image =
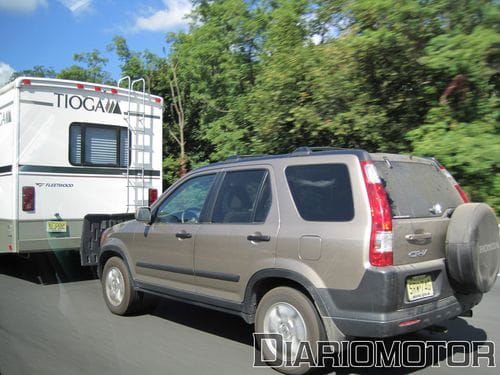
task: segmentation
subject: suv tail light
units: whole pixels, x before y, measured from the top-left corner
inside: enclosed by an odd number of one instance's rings
[[[150,188],[148,192],[149,200],[149,201],[148,205],[151,206],[158,198],[158,190],[156,189]]]
[[[371,265],[379,267],[389,266],[393,265],[392,234],[392,216],[386,193],[376,169],[372,161],[361,161],[361,166],[370,205],[372,222],[370,242],[369,257]]]
[[[26,212],[30,212],[35,210],[35,188],[32,186],[24,186],[22,189],[22,210]]]
[[[439,164],[438,163],[439,168],[443,174],[447,177],[450,182],[455,188],[458,192],[461,198],[464,203],[469,203],[470,199],[466,192],[465,192],[454,178],[446,169],[443,165]]]

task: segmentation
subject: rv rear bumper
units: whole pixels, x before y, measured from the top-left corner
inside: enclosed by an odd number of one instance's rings
[[[50,233],[47,227],[48,220],[25,220],[21,221],[9,220],[10,221],[0,220],[0,253],[22,253],[52,251],[69,250],[77,250],[80,248],[83,220],[63,220],[67,223],[66,232]]]
[[[17,247],[18,252],[35,252],[48,251],[71,250],[79,250],[80,246],[81,238],[79,237],[68,237],[64,238],[49,238],[45,239],[25,240],[19,241]]]
[[[13,252],[15,248],[15,244],[13,241],[14,235],[15,221],[2,219],[0,221],[0,253],[6,253]]]

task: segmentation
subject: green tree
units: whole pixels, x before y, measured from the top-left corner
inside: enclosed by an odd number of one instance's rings
[[[112,78],[109,72],[105,71],[105,67],[109,60],[101,55],[97,49],[92,50],[94,51],[74,54],[73,59],[77,62],[85,66],[77,65],[75,64],[61,70],[56,77],[62,79],[76,80],[81,81],[108,84],[114,84],[115,82]]]
[[[432,108],[428,111],[423,125],[408,133],[408,139],[412,141],[415,152],[419,154],[436,156],[457,178],[475,201],[485,201],[500,211],[500,178],[499,172],[500,148],[500,102],[498,86],[500,66],[500,33],[498,21],[500,14],[498,6],[489,2],[483,1],[467,5],[473,13],[463,19],[454,13],[449,14],[446,24],[446,32],[430,40],[425,49],[425,54],[420,61],[434,71],[434,76],[439,77],[439,85],[436,92],[439,100],[434,100]],[[464,12],[461,7],[457,12]]]
[[[11,81],[19,77],[25,76],[30,77],[36,77],[55,78],[56,74],[55,70],[52,68],[39,65],[37,65],[32,68],[14,72],[10,78]]]
[[[132,80],[144,78],[146,82],[146,92],[154,92],[161,94],[166,93],[168,86],[166,83],[164,75],[166,71],[167,62],[163,59],[148,50],[140,52],[130,50],[125,38],[121,36],[115,36],[106,49],[110,52],[115,52],[121,62],[121,68],[122,76],[130,76]]]
[[[259,43],[265,21],[264,14],[256,2],[250,4],[242,0],[195,1],[196,6],[192,15],[192,24],[189,32],[169,35],[168,41],[172,43],[169,60],[177,66],[179,81],[185,86],[184,91],[186,98],[186,120],[191,142],[186,146],[192,165],[196,165],[196,160],[218,159],[229,154],[247,152],[249,143],[247,130],[250,126],[246,117],[246,97],[254,85],[258,67]]]
[[[497,166],[491,157],[493,148],[498,147],[498,95],[500,84],[499,4],[491,0],[355,0],[258,0],[247,2],[240,0],[195,0],[190,31],[170,35],[168,41],[171,45],[169,60],[178,66],[179,78],[185,88],[189,145],[188,152],[196,160],[216,160],[234,153],[286,152],[300,145],[326,145],[346,147],[362,147],[372,151],[408,152],[433,155],[449,164],[448,168],[464,183],[475,199],[487,200],[496,206],[493,196]],[[486,150],[476,161],[467,157],[467,147]],[[472,178],[477,172],[483,177],[479,180]],[[466,146],[457,148],[462,137]],[[438,140],[448,146],[435,147]]]
[[[421,155],[431,155],[435,157],[449,170],[454,174],[456,178],[469,195],[473,201],[485,201],[498,210],[500,206],[500,176],[499,172],[500,148],[499,134],[500,130],[500,113],[499,109],[500,99],[492,97],[481,105],[480,114],[473,121],[463,122],[457,119],[453,110],[447,106],[437,107],[430,110],[425,124],[409,133],[409,137],[413,142],[415,153]]]
[[[185,138],[180,133],[186,134],[186,128],[184,120],[178,120],[185,117],[177,112],[177,108],[182,107],[181,112],[185,112],[184,105],[184,82],[174,79],[171,61],[160,57],[147,50],[141,52],[130,49],[125,38],[121,36],[114,36],[112,43],[108,45],[108,51],[116,53],[121,63],[122,76],[130,76],[132,81],[141,78],[145,79],[147,92],[161,96],[165,99],[163,116],[164,122],[164,146],[163,150],[164,166],[164,181],[167,186],[171,184],[181,175],[185,173],[188,167],[188,159],[184,149],[190,142],[190,137]],[[133,89],[143,89],[137,85]]]

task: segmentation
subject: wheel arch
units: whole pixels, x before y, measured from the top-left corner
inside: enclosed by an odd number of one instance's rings
[[[250,278],[246,288],[243,307],[245,313],[254,318],[257,305],[262,296],[270,290],[279,286],[287,286],[292,287],[304,293],[312,301],[322,316],[327,310],[323,300],[311,281],[304,276],[297,272],[284,269],[274,269],[265,269],[257,272]]]
[[[97,269],[99,278],[101,278],[103,269],[105,264],[106,264],[107,260],[115,256],[121,258],[125,264],[132,279],[133,283],[135,287],[135,283],[132,277],[132,273],[129,264],[128,259],[123,251],[119,247],[111,245],[103,247],[99,256],[98,267]]]

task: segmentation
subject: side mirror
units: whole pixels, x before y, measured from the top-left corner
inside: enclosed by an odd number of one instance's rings
[[[137,209],[135,215],[135,219],[140,222],[144,222],[145,223],[150,224],[152,220],[152,216],[151,211],[149,207],[141,207]]]

